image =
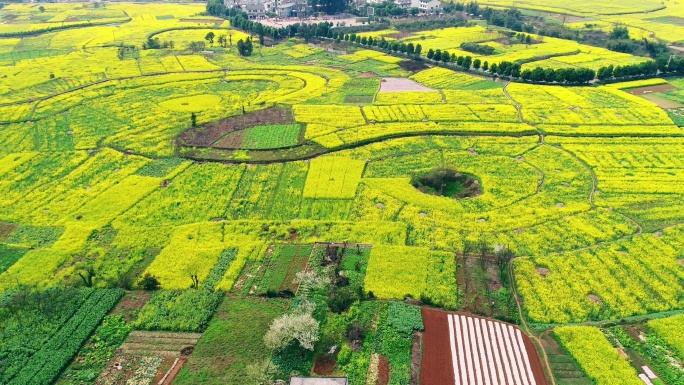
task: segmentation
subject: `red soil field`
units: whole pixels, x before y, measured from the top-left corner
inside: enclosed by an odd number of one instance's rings
[[[424,326],[423,339],[423,351],[420,376],[420,385],[445,385],[454,383],[454,375],[452,365],[450,342],[448,334],[448,324],[447,313],[430,309],[423,308],[422,313]]]
[[[517,367],[521,378],[531,374],[536,385],[548,385],[539,356],[533,343],[519,328],[496,320],[470,315],[452,313],[423,307],[422,311],[425,330],[423,334],[423,355],[421,368],[420,385],[438,385],[457,384],[480,385],[484,384],[483,379],[491,378],[493,384],[514,384],[523,383],[516,373]],[[450,332],[451,325],[456,335],[466,340],[464,346],[468,346],[467,339],[470,335],[470,355],[467,354],[468,350],[459,350],[459,345],[455,344],[457,356],[465,359],[456,366],[456,359],[452,357],[452,340],[453,336]],[[490,325],[492,331],[496,330],[496,337],[491,334],[486,345],[482,339],[473,340],[473,336],[485,336],[491,329],[481,325]],[[465,316],[457,328],[455,321],[451,324],[449,318],[450,313],[457,316]],[[461,377],[457,380],[454,375],[454,366],[461,369]],[[500,359],[502,363],[498,365],[492,365],[495,359]],[[523,360],[525,350],[530,361]],[[504,362],[511,366],[504,370]],[[506,342],[509,334],[512,343]],[[520,331],[520,339],[515,339]],[[508,329],[508,334],[501,332]],[[507,348],[509,356],[505,356]],[[502,340],[505,345],[499,345]],[[492,347],[485,349],[485,345]],[[477,380],[481,374],[482,379]],[[516,352],[516,347],[521,350]],[[504,381],[502,374],[506,377]]]

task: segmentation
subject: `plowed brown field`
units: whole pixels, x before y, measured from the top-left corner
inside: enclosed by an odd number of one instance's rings
[[[420,385],[501,385],[548,385],[538,354],[531,340],[517,327],[498,321],[470,315],[452,313],[424,308],[422,312],[425,329],[423,336],[423,355],[420,380]]]

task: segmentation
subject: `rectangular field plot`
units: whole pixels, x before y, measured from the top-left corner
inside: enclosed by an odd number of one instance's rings
[[[539,357],[532,343],[517,327],[501,322],[475,317],[455,314],[423,308],[423,320],[425,327],[423,338],[423,351],[420,385],[468,384],[477,385],[547,385]]]
[[[297,273],[305,269],[312,249],[311,245],[281,245],[275,246],[270,258],[264,265],[265,270],[261,279],[261,282],[257,284],[257,290],[259,294],[275,292],[283,292],[288,291],[293,293],[296,292],[298,284],[294,283]]]
[[[61,371],[77,352],[81,346],[96,328],[104,317],[122,296],[124,290],[114,289],[62,289],[52,288],[45,292],[28,294],[28,297],[9,295],[4,299],[0,312],[0,354],[3,358],[0,368],[0,383],[16,385],[24,384],[39,385],[47,385],[53,383]],[[48,307],[52,309],[48,314],[44,309]]]
[[[641,385],[645,384],[639,378],[636,371],[613,347],[598,328],[587,326],[568,326],[556,328],[554,333],[561,343],[575,359],[595,384],[602,385],[616,384],[629,385]]]
[[[402,299],[407,296],[414,298],[428,298],[433,304],[450,309],[456,308],[457,297],[455,276],[456,268],[453,257],[450,253],[432,251],[426,248],[418,247],[375,245],[371,250],[365,281],[365,289],[372,292],[379,298],[389,298]]]
[[[365,166],[365,162],[361,160],[354,160],[349,158],[335,157],[316,158],[310,162],[310,168],[304,188],[303,196],[306,198],[330,198],[349,199],[354,198],[357,187],[359,183]]]

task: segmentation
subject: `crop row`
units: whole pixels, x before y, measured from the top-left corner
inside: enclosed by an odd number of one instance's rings
[[[83,305],[41,349],[34,354],[18,374],[10,381],[8,385],[50,385],[55,378],[99,324],[102,319],[117,302],[121,297],[124,291],[116,290],[101,289],[94,292]]]
[[[569,326],[554,329],[554,333],[561,343],[577,361],[587,375],[598,385],[639,385],[643,383],[639,378],[635,369],[618,354],[598,328],[587,326]]]
[[[562,323],[594,319],[611,319],[681,308],[684,304],[684,296],[679,289],[684,275],[677,261],[677,252],[673,247],[680,243],[682,238],[682,227],[668,228],[662,237],[642,235],[593,249],[562,254],[555,256],[518,259],[515,264],[516,279],[520,293],[524,297],[526,314],[532,321],[547,323]],[[546,274],[539,273],[539,268],[547,269]]]

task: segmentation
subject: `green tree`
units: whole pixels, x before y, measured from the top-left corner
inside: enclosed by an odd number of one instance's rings
[[[472,61],[472,57],[470,56],[466,56],[463,61],[461,65],[465,68],[468,69],[471,67]]]
[[[603,81],[609,79],[613,76],[614,67],[612,64],[606,67],[601,67],[597,72],[597,76],[599,80]]]
[[[472,64],[472,67],[476,69],[479,69],[481,65],[481,60],[479,59],[475,59]]]
[[[443,51],[441,54],[441,61],[446,62],[450,61],[451,56],[449,52],[447,51]]]
[[[251,38],[247,38],[244,42],[242,39],[238,40],[237,45],[238,51],[241,56],[249,56],[252,54],[253,46],[251,40]]]
[[[431,48],[430,48],[427,53],[427,57],[428,59],[432,59],[434,56],[434,50]]]
[[[206,40],[213,46],[214,40],[215,35],[214,32],[210,31],[210,32],[206,34],[205,39]]]

